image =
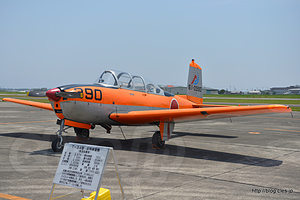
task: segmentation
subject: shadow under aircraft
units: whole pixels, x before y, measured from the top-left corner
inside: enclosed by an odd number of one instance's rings
[[[104,146],[112,147],[116,150],[125,151],[132,151],[147,154],[154,154],[168,156],[172,156],[197,159],[201,159],[213,161],[240,164],[253,166],[266,167],[272,167],[281,165],[283,162],[279,160],[239,154],[210,150],[203,149],[169,144],[166,148],[162,149],[151,149],[151,137],[144,137],[136,139],[117,139],[105,138],[92,138],[83,142],[86,144]],[[17,132],[19,133],[8,133],[0,134],[0,136],[5,137],[19,138],[24,139],[40,141],[50,141],[56,136],[52,135],[48,135],[35,133]],[[52,156],[58,154],[48,149],[34,151],[29,155],[39,155]],[[217,135],[205,134],[197,134],[198,136],[203,137],[227,138],[229,139],[237,137],[233,136]],[[74,143],[76,140],[76,136],[65,136],[65,141]],[[178,132],[174,132],[174,137],[181,137],[189,133]]]

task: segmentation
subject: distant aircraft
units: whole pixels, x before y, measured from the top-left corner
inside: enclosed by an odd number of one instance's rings
[[[63,147],[63,139],[62,134],[66,125],[74,128],[78,140],[85,140],[89,138],[89,130],[99,125],[106,129],[109,134],[113,125],[121,126],[155,125],[159,127],[159,131],[155,132],[152,138],[152,143],[154,148],[164,148],[165,144],[171,137],[176,123],[206,119],[231,118],[246,115],[252,115],[276,112],[277,113],[284,113],[293,111],[287,106],[279,105],[238,106],[203,105],[202,78],[202,68],[192,60],[189,66],[189,70],[187,86],[187,95],[175,95],[164,91],[155,84],[142,76],[132,75],[126,72],[111,70],[104,71],[94,84],[88,85],[75,84],[62,86],[49,90],[46,94],[51,104],[8,98],[2,100],[36,107],[52,111],[57,115],[60,128],[58,132],[58,137],[52,143],[52,148],[54,152],[62,151]]]

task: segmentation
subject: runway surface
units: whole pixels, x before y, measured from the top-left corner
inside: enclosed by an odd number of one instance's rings
[[[289,114],[274,114],[237,118],[232,118],[232,124],[229,119],[200,121],[187,123],[176,124],[172,139],[166,143],[166,148],[162,150],[153,150],[151,146],[151,137],[158,128],[154,126],[144,127],[126,127],[122,128],[127,139],[126,142],[119,127],[113,127],[111,134],[106,134],[104,128],[98,127],[91,131],[91,139],[83,143],[106,146],[113,146],[127,200],[132,199],[170,199],[174,200],[189,199],[300,199],[300,112],[293,112],[294,118]],[[54,177],[61,154],[52,152],[51,147],[51,141],[56,138],[55,133],[60,127],[56,124],[56,117],[53,112],[6,102],[0,102],[0,199],[48,199]],[[121,194],[112,158],[110,157],[107,164],[101,186],[110,189],[113,199],[121,199]],[[79,190],[58,185],[55,191],[55,196]],[[70,129],[64,136],[66,142],[76,142],[74,130]],[[81,195],[75,194],[69,197],[61,198],[69,200],[81,199]]]

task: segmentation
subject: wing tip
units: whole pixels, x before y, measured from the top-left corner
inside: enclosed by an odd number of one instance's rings
[[[292,109],[287,105],[275,104],[273,105],[269,105],[268,108],[273,111],[276,112],[285,112],[283,113],[288,112],[292,112]]]

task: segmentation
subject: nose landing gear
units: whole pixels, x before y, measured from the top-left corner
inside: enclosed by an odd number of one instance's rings
[[[58,124],[60,125],[60,128],[56,133],[58,137],[54,140],[52,142],[52,150],[55,152],[62,152],[64,145],[63,139],[62,136],[62,132],[65,132],[66,134],[66,129],[70,128],[71,127],[67,125],[67,128],[65,128],[65,121],[63,118],[62,120],[58,120],[57,123]],[[81,141],[88,140],[89,138],[89,129],[80,128],[74,127],[74,130],[76,134],[76,139],[77,141]],[[94,128],[94,126],[91,127]]]
[[[64,145],[62,136],[62,132],[66,132],[65,130],[68,128],[64,128],[65,124],[65,120],[64,119],[59,121],[60,127],[59,131],[56,132],[56,133],[58,137],[57,139],[56,137],[56,139],[52,141],[52,145],[51,146],[53,151],[56,152],[62,152]]]
[[[52,141],[52,150],[55,152],[61,152],[63,150],[64,144],[62,140],[63,139],[59,137],[57,138],[56,139]]]

